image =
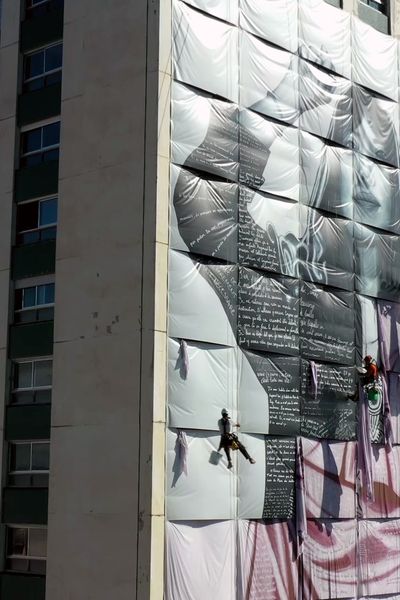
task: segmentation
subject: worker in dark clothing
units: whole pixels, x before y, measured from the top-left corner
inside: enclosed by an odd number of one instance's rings
[[[228,469],[232,468],[232,464],[230,450],[239,450],[243,455],[251,464],[255,464],[256,461],[249,455],[245,447],[238,439],[237,435],[232,432],[232,426],[240,427],[240,423],[232,424],[232,423],[227,410],[223,409],[221,412],[222,418],[218,422],[221,435],[220,444],[218,450],[219,452],[223,448],[226,454],[228,462]]]

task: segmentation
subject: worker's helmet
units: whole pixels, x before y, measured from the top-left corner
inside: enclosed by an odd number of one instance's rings
[[[221,410],[221,415],[223,416],[227,416],[228,414],[227,408],[226,410],[225,408]]]

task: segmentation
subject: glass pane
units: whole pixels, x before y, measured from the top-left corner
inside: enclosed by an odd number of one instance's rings
[[[60,83],[62,78],[62,73],[60,69],[59,71],[58,71],[46,76],[45,80],[46,86],[50,86],[57,83]]]
[[[20,312],[15,314],[15,323],[26,323],[33,322],[37,320],[38,320],[38,311],[35,309],[31,309],[33,310],[28,310]]]
[[[33,528],[29,530],[29,556],[34,557],[41,557],[45,558],[47,551],[47,529],[33,529]]]
[[[44,443],[32,443],[32,470],[49,470],[49,458],[50,446],[48,442]]]
[[[21,167],[29,167],[36,166],[41,164],[43,160],[43,156],[42,153],[39,153],[35,154],[29,155],[21,160]]]
[[[30,202],[25,204],[19,205],[17,207],[17,231],[20,232],[28,230],[37,228],[38,224],[38,218],[39,202]]]
[[[23,556],[27,555],[28,537],[28,532],[27,528],[9,528],[8,533],[8,555],[19,555]]]
[[[38,313],[35,319],[36,320],[41,321],[45,321],[54,320],[54,308],[50,307],[48,308],[44,308],[37,311]]]
[[[42,228],[40,237],[42,241],[48,240],[52,240],[56,239],[57,229],[56,227],[49,227],[44,229],[43,230]]]
[[[23,308],[32,307],[36,305],[36,286],[32,286],[34,287],[23,288],[23,295],[22,306]]]
[[[43,162],[49,162],[54,161],[59,159],[59,148],[55,148],[55,149],[45,152],[42,156]]]
[[[46,390],[42,389],[43,390],[37,390],[35,394],[35,400],[34,398],[35,403],[39,403],[46,404],[51,403],[51,391],[50,389]]]
[[[62,64],[62,44],[54,46],[46,50],[45,55],[45,72],[50,71],[59,68],[61,68]]]
[[[32,374],[33,368],[32,362],[27,362],[25,363],[15,363],[14,370],[14,388],[28,388],[32,387]]]
[[[52,283],[50,284],[46,284],[45,287],[45,303],[48,304],[54,303],[55,297],[55,285],[56,284]]]
[[[38,128],[33,130],[26,132],[22,134],[22,154],[24,154],[37,150],[41,149],[41,137],[42,129]]]
[[[24,444],[10,444],[10,471],[23,471],[30,470],[30,466],[31,460],[30,456],[31,454],[31,444],[29,443]]]
[[[27,79],[43,74],[44,68],[44,61],[45,55],[43,50],[34,54],[29,55],[25,57],[25,65],[24,78]]]
[[[26,92],[38,90],[43,88],[45,83],[45,79],[44,77],[40,77],[36,79],[35,79],[24,84],[23,89],[24,92]]]
[[[34,386],[37,387],[50,386],[52,383],[52,360],[47,360],[45,361],[39,361],[35,362],[34,379]]]
[[[26,391],[22,392],[13,392],[11,398],[11,404],[32,404],[35,400],[35,393],[32,391]]]
[[[41,238],[40,231],[39,229],[26,233],[19,234],[17,237],[17,244],[19,245],[23,245],[32,244],[38,242]]]
[[[57,198],[46,200],[40,202],[39,217],[39,226],[51,225],[57,223]]]
[[[43,127],[43,148],[59,144],[60,138],[60,122],[57,122]]]

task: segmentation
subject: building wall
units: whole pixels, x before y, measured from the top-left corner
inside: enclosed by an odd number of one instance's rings
[[[116,600],[155,597],[150,581],[152,513],[152,459],[153,391],[155,308],[157,117],[158,57],[158,3],[146,0],[123,0],[101,3],[90,0],[66,0],[64,20],[64,65],[61,114],[62,132],[59,191],[59,225],[56,258],[56,303],[49,515],[49,526],[46,599],[51,600],[77,599]],[[166,330],[163,320],[165,292],[157,309],[157,328]],[[162,566],[154,564],[154,579],[162,584]],[[161,244],[157,248],[157,261],[163,266],[165,259]],[[163,334],[157,334],[158,353],[163,357]],[[163,409],[157,427],[163,430]],[[163,513],[162,497],[155,509]],[[159,233],[165,245],[166,229]]]

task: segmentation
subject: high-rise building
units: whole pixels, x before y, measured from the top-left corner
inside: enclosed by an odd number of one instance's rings
[[[286,600],[400,595],[400,517],[398,399],[400,307],[400,152],[399,68],[400,0],[0,0],[0,376],[2,433],[0,559],[0,600]],[[363,456],[357,426],[357,367],[367,353],[378,363],[380,374],[365,390],[367,438]],[[226,436],[238,419],[241,427],[235,455]],[[393,449],[387,428],[390,396]],[[220,419],[225,408],[233,420]]]

